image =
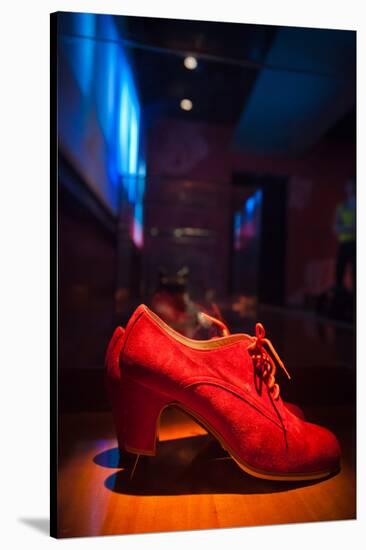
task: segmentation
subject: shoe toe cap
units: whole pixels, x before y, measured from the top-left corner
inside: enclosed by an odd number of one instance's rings
[[[307,423],[307,428],[305,432],[305,447],[304,451],[305,465],[304,463],[305,468],[314,471],[333,473],[338,470],[340,466],[341,450],[337,437],[329,430],[323,427],[313,424]]]

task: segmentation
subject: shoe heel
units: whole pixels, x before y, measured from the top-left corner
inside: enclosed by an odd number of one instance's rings
[[[122,385],[122,394],[118,403],[119,408],[117,426],[117,434],[120,450],[122,446],[128,452],[141,455],[155,455],[159,421],[161,412],[171,401],[168,397],[151,390],[130,379],[124,378]]]

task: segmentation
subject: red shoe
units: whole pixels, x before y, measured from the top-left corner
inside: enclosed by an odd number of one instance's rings
[[[303,411],[301,407],[293,403],[287,402],[288,401],[283,401],[283,404],[285,408],[286,408],[293,414],[299,418],[303,420],[305,420],[305,416]]]
[[[279,386],[275,382],[275,361],[285,369],[269,341],[265,339],[263,326],[258,323],[256,337],[240,334],[207,341],[190,340],[174,331],[144,305],[138,307],[128,323],[124,337],[122,329],[116,331],[107,351],[108,383],[114,411],[119,447],[136,454],[154,455],[159,417],[165,407],[175,404],[191,415],[214,435],[242,469],[257,477],[278,480],[304,480],[324,477],[338,470],[340,463],[340,449],[336,437],[328,430],[301,420],[285,408],[279,394]],[[122,378],[120,367],[121,361],[123,365]]]

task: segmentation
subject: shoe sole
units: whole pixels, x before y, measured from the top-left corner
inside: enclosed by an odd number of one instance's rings
[[[161,415],[164,410],[170,407],[175,407],[182,410],[191,417],[218,441],[224,450],[229,453],[230,456],[239,467],[241,469],[248,474],[254,477],[267,480],[280,481],[305,481],[316,480],[328,477],[340,470],[339,469],[316,472],[308,473],[280,474],[275,474],[255,469],[246,463],[241,459],[237,455],[224,440],[221,436],[208,422],[195,412],[190,410],[181,404],[175,402],[169,404],[161,410],[157,423],[155,434],[155,443],[157,439],[157,433]],[[135,454],[139,455],[156,456],[156,448],[152,451],[140,450],[125,446],[126,451]]]

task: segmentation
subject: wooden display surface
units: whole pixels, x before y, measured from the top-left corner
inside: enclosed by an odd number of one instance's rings
[[[115,440],[111,415],[107,413],[92,413],[64,414],[61,418],[58,494],[58,537],[91,536],[217,528],[349,519],[355,518],[356,510],[355,466],[355,439],[352,410],[344,406],[339,407],[305,410],[308,420],[320,423],[334,430],[340,440],[343,452],[341,473],[323,481],[301,482],[273,482],[254,478],[246,474],[227,456],[218,443],[190,418],[177,409],[167,409],[162,416],[157,457],[140,457],[131,481],[127,459],[121,462]]]

